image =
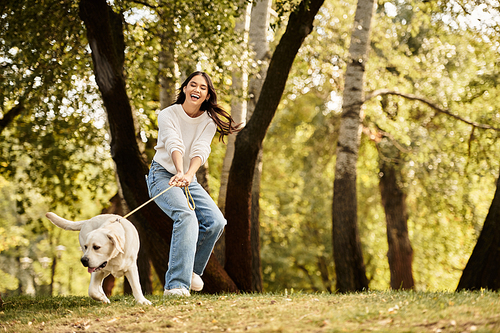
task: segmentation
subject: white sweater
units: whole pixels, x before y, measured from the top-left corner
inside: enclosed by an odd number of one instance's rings
[[[189,117],[185,112],[181,104],[174,104],[160,111],[158,118],[158,125],[159,129],[157,143],[155,147],[156,153],[153,159],[161,165],[168,171],[173,174],[178,173],[172,159],[172,152],[176,150],[182,154],[183,158],[183,172],[187,172],[192,158],[199,156],[203,165],[206,161],[211,151],[211,142],[216,132],[216,124],[205,112],[201,115],[195,118]]]

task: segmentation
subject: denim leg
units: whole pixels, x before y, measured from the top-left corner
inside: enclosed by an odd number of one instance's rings
[[[186,197],[182,188],[177,187],[173,187],[154,201],[173,221],[173,229],[170,247],[169,263],[165,278],[165,289],[184,288],[189,290],[190,288],[199,229],[197,217],[195,213],[188,208]],[[173,175],[167,171],[157,163],[153,161],[148,178],[148,187],[151,197],[155,196],[165,189],[169,187],[168,182]]]
[[[189,189],[195,203],[195,210],[198,222],[199,222],[199,230],[195,256],[194,261],[194,273],[195,273],[201,276],[206,266],[216,242],[220,237],[227,222],[222,213],[211,197],[197,181],[193,181],[189,186]]]

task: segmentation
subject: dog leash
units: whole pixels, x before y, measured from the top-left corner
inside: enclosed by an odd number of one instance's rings
[[[171,186],[167,188],[154,197],[152,198],[124,216],[125,219],[133,214],[148,204],[152,201],[159,197],[163,194],[165,193],[173,187],[175,186],[171,184]],[[188,186],[184,187],[184,189],[187,200],[188,206],[190,210],[194,210],[195,208],[195,204],[194,199],[193,199]],[[190,201],[192,201],[192,205],[191,203]]]

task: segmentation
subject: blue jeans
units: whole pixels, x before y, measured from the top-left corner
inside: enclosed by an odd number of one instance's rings
[[[209,195],[194,177],[189,187],[190,192],[195,204],[194,212],[188,206],[187,199],[183,188],[173,187],[154,201],[173,221],[173,229],[170,249],[168,269],[165,278],[165,289],[183,288],[190,289],[193,272],[201,276],[209,259],[215,244],[221,235],[226,224],[226,220],[218,207]],[[157,162],[153,160],[147,180],[150,198],[155,196],[170,186],[169,181],[174,175],[169,172]]]

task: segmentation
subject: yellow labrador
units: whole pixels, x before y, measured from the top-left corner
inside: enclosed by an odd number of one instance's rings
[[[148,305],[152,303],[143,296],[140,284],[138,270],[136,262],[140,244],[138,233],[136,229],[131,222],[118,215],[108,214],[99,215],[87,220],[77,222],[66,220],[51,212],[45,215],[52,223],[61,228],[67,230],[80,231],[79,236],[79,242],[84,253],[81,259],[82,264],[88,268],[88,272],[92,274],[88,292],[90,297],[96,300],[106,303],[110,303],[103,290],[102,285],[104,278],[110,274],[116,277],[126,276],[135,298],[138,303]]]

